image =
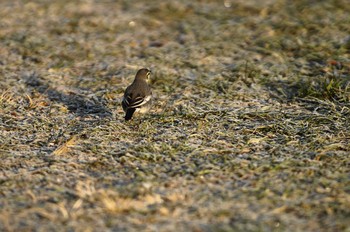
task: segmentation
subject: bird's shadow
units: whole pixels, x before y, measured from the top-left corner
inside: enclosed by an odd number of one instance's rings
[[[69,111],[81,117],[92,115],[97,116],[101,118],[108,118],[112,117],[112,112],[106,106],[104,99],[93,94],[84,94],[84,91],[77,91],[65,93],[62,92],[53,87],[37,74],[36,73],[32,73],[25,76],[24,79],[26,86],[34,89],[45,96],[51,101],[61,103],[65,105]]]

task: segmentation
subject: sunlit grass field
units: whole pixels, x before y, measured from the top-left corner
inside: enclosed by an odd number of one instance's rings
[[[350,6],[347,0],[311,1],[257,0],[135,1],[131,0],[31,1],[1,0],[0,8],[0,231],[298,231],[350,231],[350,16]],[[138,69],[145,67],[152,69],[153,108],[147,115],[138,115],[130,122],[125,122],[121,102],[124,90],[132,81]]]

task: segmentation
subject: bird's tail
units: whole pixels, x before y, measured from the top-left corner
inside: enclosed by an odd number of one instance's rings
[[[136,109],[135,108],[131,108],[126,111],[125,120],[127,121],[131,119]]]

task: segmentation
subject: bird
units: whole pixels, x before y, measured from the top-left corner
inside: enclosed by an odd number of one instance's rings
[[[148,68],[143,68],[138,71],[132,84],[127,87],[124,94],[122,101],[122,107],[125,113],[125,121],[129,121],[132,117],[135,112],[144,113],[148,112],[150,108],[151,104],[152,92],[149,84],[151,72]]]

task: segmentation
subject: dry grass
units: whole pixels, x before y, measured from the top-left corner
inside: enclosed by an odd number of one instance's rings
[[[316,1],[292,1],[276,0],[164,2],[160,1],[31,1],[18,0],[0,2],[0,160],[0,231],[7,231],[225,231],[349,231],[350,203],[349,133],[350,101],[350,31],[349,4],[344,0]],[[120,100],[125,87],[130,83],[137,68],[150,67],[153,72],[154,108],[152,112],[129,123],[124,123]]]

